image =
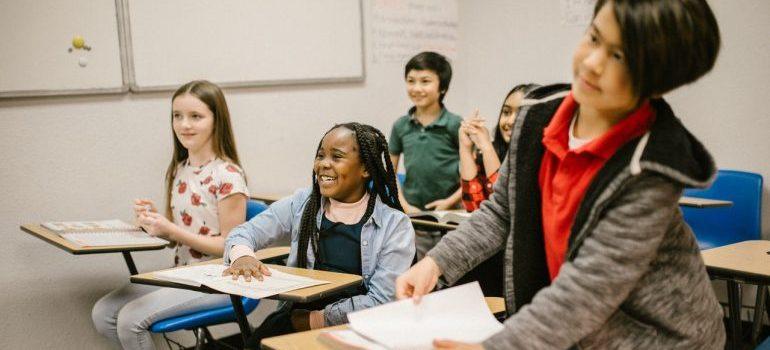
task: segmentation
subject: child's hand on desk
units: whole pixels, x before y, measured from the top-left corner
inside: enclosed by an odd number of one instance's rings
[[[397,299],[413,298],[417,304],[423,295],[430,293],[436,285],[438,278],[441,274],[439,267],[431,257],[427,256],[425,257],[396,279],[396,295]]]
[[[270,276],[270,271],[261,261],[251,256],[242,256],[231,263],[230,267],[224,270],[222,276],[231,275],[233,280],[237,280],[239,276],[244,276],[245,281],[250,282],[252,277],[260,281],[263,281],[263,275]]]
[[[138,219],[140,226],[142,226],[148,234],[171,241],[177,241],[173,236],[175,225],[164,216],[156,212],[145,212],[140,215]]]
[[[479,344],[475,344],[458,342],[450,340],[443,340],[437,339],[433,341],[433,345],[434,349],[446,349],[469,350],[484,350],[483,346]]]
[[[444,199],[440,199],[429,203],[425,205],[425,208],[429,210],[446,210],[450,209],[453,205],[454,204],[450,199],[446,198]]]

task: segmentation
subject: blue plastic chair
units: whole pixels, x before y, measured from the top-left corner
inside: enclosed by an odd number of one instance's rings
[[[206,327],[231,322],[236,322],[236,316],[232,305],[228,305],[221,307],[195,312],[190,314],[173,317],[158,321],[151,325],[150,331],[156,333],[166,333],[184,329],[194,331],[196,338],[196,344],[195,349],[202,349],[205,341],[211,343],[217,342],[216,341]],[[250,200],[247,202],[246,219],[248,220],[252,218],[267,209],[267,205],[260,201]],[[246,315],[250,313],[259,305],[259,300],[242,297],[241,299]]]
[[[682,207],[684,219],[693,230],[699,245],[701,249],[710,249],[749,240],[758,240],[761,236],[761,201],[763,180],[760,174],[731,170],[719,170],[716,179],[710,188],[704,190],[700,189],[689,189],[684,192],[686,196],[714,199],[728,200],[732,202],[732,207],[700,208]],[[739,344],[742,333],[740,324],[741,294],[741,280],[726,278],[727,284],[730,314],[730,327],[733,345]],[[753,343],[759,332],[767,291],[767,286],[758,284],[755,308],[755,315],[751,339]]]
[[[763,179],[761,175],[754,173],[731,170],[719,170],[716,179],[709,189],[689,189],[684,192],[685,196],[726,200],[732,201],[733,205],[728,207],[702,208],[682,207],[684,219],[693,230],[702,250],[726,245],[748,240],[756,240],[761,238],[761,203]]]

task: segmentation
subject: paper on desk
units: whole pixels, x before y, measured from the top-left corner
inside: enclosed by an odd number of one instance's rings
[[[233,280],[231,276],[221,276],[227,266],[218,264],[204,264],[162,271],[152,273],[156,278],[194,286],[203,285],[224,293],[244,296],[254,299],[259,299],[278,294],[303,288],[329,283],[331,282],[309,278],[286,273],[270,268],[271,276],[264,276],[263,281],[259,281],[253,278],[249,283],[241,277],[237,280]]]
[[[348,314],[351,329],[363,336],[389,348],[396,349],[432,349],[432,341],[437,338],[476,343],[480,342],[504,328],[493,316],[486,303],[478,282],[474,282],[425,295],[417,306],[411,298]]]

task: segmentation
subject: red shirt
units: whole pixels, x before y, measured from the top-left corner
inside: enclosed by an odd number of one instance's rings
[[[482,201],[486,200],[493,192],[493,185],[497,180],[499,171],[495,171],[491,176],[487,176],[482,165],[477,164],[477,176],[474,178],[468,181],[461,179],[462,197],[461,197],[463,205],[468,212],[474,211],[480,207]]]
[[[551,280],[555,279],[564,261],[572,225],[579,206],[587,188],[596,174],[610,157],[625,143],[644,134],[648,129],[654,119],[654,111],[647,101],[603,134],[577,149],[569,151],[568,142],[570,124],[578,104],[570,93],[562,102],[551,121],[544,131],[543,142],[545,149],[539,174],[539,183],[542,195],[542,219],[546,259]]]

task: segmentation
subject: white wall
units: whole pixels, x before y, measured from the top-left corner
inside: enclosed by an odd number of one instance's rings
[[[128,272],[120,254],[77,256],[69,254],[19,230],[19,224],[55,220],[121,218],[131,220],[131,200],[144,195],[162,203],[163,173],[171,156],[170,93],[0,100],[0,174],[3,203],[0,207],[0,229],[6,241],[0,247],[0,302],[3,306],[0,321],[0,349],[25,348],[54,348],[65,349],[104,348],[110,346],[94,331],[90,317],[91,307],[99,297],[127,282]],[[391,123],[409,107],[403,82],[403,62],[374,64],[367,56],[366,82],[360,83],[225,90],[232,116],[237,143],[252,193],[284,194],[309,183],[315,148],[322,134],[335,123],[355,120],[371,124],[389,133]],[[138,270],[147,271],[170,265],[171,252],[134,253]]]
[[[665,97],[690,131],[706,145],[720,168],[738,169],[760,173],[766,181],[770,181],[770,116],[765,105],[770,99],[770,66],[767,61],[770,54],[770,0],[711,0],[711,4],[720,25],[723,45],[715,67],[712,72],[694,84],[677,90]],[[459,51],[462,55],[462,60],[456,69],[459,73],[454,92],[463,97],[459,102],[460,112],[466,114],[478,106],[491,124],[495,121],[504,96],[510,88],[519,83],[532,82],[543,84],[555,82],[570,82],[572,53],[585,27],[560,25],[559,0],[531,1],[488,0],[481,2],[461,1],[461,39]],[[763,238],[770,239],[770,194],[766,183],[763,192]]]
[[[72,349],[109,347],[94,331],[90,319],[90,308],[100,296],[126,282],[128,272],[120,255],[74,256],[19,231],[18,224],[51,220],[115,218],[130,219],[130,200],[142,195],[162,201],[162,176],[170,156],[169,93],[6,100],[0,101],[0,179],[4,205],[0,205],[0,228],[6,243],[0,246],[0,301],[3,305],[0,320],[0,348],[49,348]],[[365,83],[334,85],[280,87],[226,90],[238,144],[252,193],[286,193],[308,183],[313,152],[321,134],[335,122],[354,120],[370,123],[389,133],[391,123],[409,107],[402,80],[402,62],[376,64],[367,56]],[[765,86],[770,74],[766,61],[770,48],[770,2],[762,0],[721,0],[713,2],[722,27],[725,44],[715,71],[695,85],[676,92],[669,97],[680,117],[714,154],[720,166],[758,171],[770,179],[769,137],[770,121],[760,103],[770,100]],[[448,108],[464,115],[477,105],[490,120],[496,117],[503,95],[515,83],[529,81],[544,83],[569,80],[571,53],[583,27],[560,27],[558,0],[532,2],[528,1],[460,1],[460,53],[454,64],[456,74],[447,99]],[[134,253],[140,272],[169,265],[170,252]],[[770,239],[767,203],[765,199],[765,237]],[[365,22],[371,2],[365,1]]]

